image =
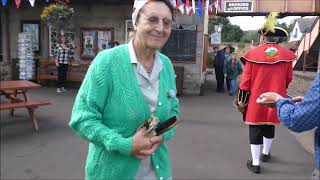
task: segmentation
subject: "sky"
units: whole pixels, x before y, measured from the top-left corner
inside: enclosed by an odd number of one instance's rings
[[[236,16],[234,17],[229,17],[230,23],[234,25],[239,25],[241,29],[245,31],[252,30],[256,30],[260,28],[263,24],[265,21],[265,17],[263,16],[253,16],[255,17],[249,16]],[[288,25],[295,19],[299,18],[301,16],[288,16],[281,19],[278,19],[279,24],[280,23],[284,22]]]

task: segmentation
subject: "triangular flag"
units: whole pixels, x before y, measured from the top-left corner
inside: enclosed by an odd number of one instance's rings
[[[205,4],[204,0],[202,0],[202,11],[204,11],[205,5]]]
[[[195,0],[192,0],[192,8],[194,15],[196,13]]]
[[[222,8],[222,4],[221,0],[218,0],[218,1],[219,10],[220,12]],[[216,7],[217,8],[218,10],[218,7]]]
[[[185,5],[181,0],[177,0],[177,4],[176,8],[183,14],[184,14]]]
[[[2,0],[2,5],[5,6],[7,2],[7,0]]]
[[[209,14],[212,13],[213,9],[213,4],[212,0],[209,1],[209,6],[208,10]]]
[[[35,1],[36,0],[29,0],[30,3],[32,7],[34,7]]]
[[[218,6],[219,4],[217,0],[215,3],[215,14],[219,13],[218,12]]]
[[[16,7],[19,8],[21,3],[21,0],[15,0]]]
[[[197,11],[199,16],[202,16],[202,1],[200,0],[198,0],[198,7]]]
[[[49,3],[49,0],[46,0],[46,3]]]
[[[186,0],[186,12],[189,16],[190,15],[193,13],[192,7],[190,5],[190,0]]]
[[[70,0],[64,0],[67,4],[70,3]]]

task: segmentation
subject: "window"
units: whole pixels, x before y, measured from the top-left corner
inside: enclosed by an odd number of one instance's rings
[[[60,32],[58,32],[58,30],[51,26],[50,25],[49,32],[49,56],[54,56],[57,46],[59,42]],[[74,31],[65,31],[64,34],[67,38],[67,45],[70,47],[74,47],[74,43],[75,35]]]
[[[31,21],[27,20],[29,21],[21,21],[21,32],[26,32],[31,33],[32,47],[32,51],[37,54],[41,53],[40,52],[40,46],[41,48],[40,41],[40,21]]]
[[[114,37],[114,29],[112,28],[81,28],[80,31],[81,31],[80,52],[80,58],[83,60],[92,60],[97,54],[99,52],[103,50],[108,49],[113,47]]]
[[[197,37],[197,32],[196,27],[195,25],[187,26],[179,25],[176,29],[172,29],[171,34],[168,40],[164,46],[161,50],[161,52],[169,57],[172,61],[178,62],[195,62],[196,60]]]

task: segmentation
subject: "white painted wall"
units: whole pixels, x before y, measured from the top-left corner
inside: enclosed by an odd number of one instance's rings
[[[291,31],[289,42],[295,41],[299,41],[303,34],[304,33],[301,33],[298,23],[299,22],[296,22],[292,32]]]

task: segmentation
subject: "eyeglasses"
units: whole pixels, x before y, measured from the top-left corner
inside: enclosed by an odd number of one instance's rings
[[[159,22],[162,21],[164,28],[171,28],[174,24],[175,23],[171,20],[166,18],[162,19],[161,19],[158,17],[154,16],[150,16],[150,17],[145,15],[141,13],[140,15],[146,19],[152,26],[157,27],[155,26],[159,25]]]

